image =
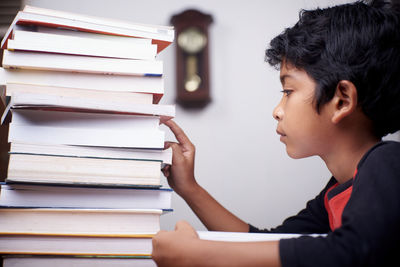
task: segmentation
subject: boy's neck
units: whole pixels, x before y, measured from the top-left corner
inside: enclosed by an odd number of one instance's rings
[[[334,145],[334,148],[326,155],[321,156],[330,171],[335,178],[340,184],[352,179],[358,164],[367,151],[380,141],[378,138],[371,136],[364,135],[366,136],[359,136],[356,138],[341,139],[341,141]]]

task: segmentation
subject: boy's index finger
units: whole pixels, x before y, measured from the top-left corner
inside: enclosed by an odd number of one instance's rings
[[[178,142],[185,146],[186,145],[192,145],[191,141],[190,140],[184,132],[178,125],[175,121],[171,120],[164,122],[164,124],[169,127],[175,136]]]

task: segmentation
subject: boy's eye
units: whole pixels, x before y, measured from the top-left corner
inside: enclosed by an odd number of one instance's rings
[[[281,91],[284,95],[289,96],[292,92],[294,90],[289,90],[285,89]]]

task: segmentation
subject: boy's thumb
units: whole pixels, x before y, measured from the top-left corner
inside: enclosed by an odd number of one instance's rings
[[[171,148],[172,150],[173,158],[173,162],[175,157],[177,160],[181,160],[183,157],[184,159],[183,155],[182,150],[179,144],[174,142],[166,142],[165,145],[166,148]]]
[[[175,230],[177,231],[186,229],[190,228],[188,229],[192,228],[189,223],[183,220],[181,220],[177,222],[175,226]]]
[[[189,233],[195,237],[198,237],[198,235],[194,228],[187,222],[183,220],[179,221],[178,221],[175,226],[175,230],[177,231]]]

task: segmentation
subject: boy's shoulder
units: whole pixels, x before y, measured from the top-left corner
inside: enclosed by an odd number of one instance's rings
[[[378,153],[388,153],[386,152],[400,153],[400,142],[396,141],[382,141],[378,143],[375,146],[370,149],[370,154],[371,152]]]
[[[371,148],[364,156],[361,160],[358,166],[358,169],[364,165],[376,165],[376,167],[380,166],[384,167],[385,166],[391,166],[399,168],[400,164],[400,142],[394,141],[381,141]]]
[[[368,151],[361,160],[358,165],[356,175],[353,184],[354,187],[361,188],[371,187],[377,192],[382,192],[389,188],[398,190],[400,187],[400,142],[392,141],[382,141],[377,144]]]

